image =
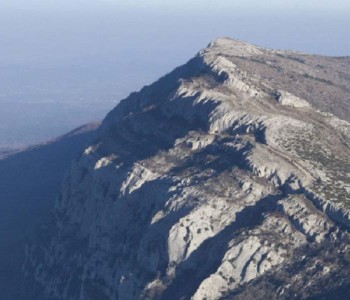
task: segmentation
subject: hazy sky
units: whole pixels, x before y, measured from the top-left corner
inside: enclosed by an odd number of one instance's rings
[[[99,69],[104,69],[118,74],[126,79],[135,74],[134,84],[130,83],[130,87],[138,87],[146,82],[151,81],[192,57],[197,52],[215,38],[225,36],[240,39],[266,47],[284,49],[293,49],[306,52],[330,55],[350,55],[350,17],[350,1],[340,0],[270,0],[266,1],[250,0],[239,1],[229,0],[130,0],[126,1],[114,0],[0,0],[0,66],[23,66],[53,68],[65,68],[69,66],[86,68],[100,76]],[[145,80],[137,83],[142,75]]]
[[[253,0],[238,1],[230,0],[179,0],[175,1],[171,0],[130,0],[126,1],[116,0],[77,0],[73,1],[63,0],[59,1],[55,0],[11,0],[1,5],[9,7],[17,7],[29,9],[80,9],[83,7],[98,7],[112,5],[122,7],[154,9],[160,10],[165,9],[174,9],[179,11],[190,10],[199,10],[208,11],[233,8],[242,10],[269,11],[297,10],[304,11],[344,12],[344,10],[350,11],[350,5],[349,1],[343,0],[272,0],[265,1]]]
[[[11,116],[22,115],[23,108],[15,103],[31,103],[32,118],[27,112],[28,120],[22,120],[24,125],[38,123],[32,131],[34,136],[39,129],[55,126],[54,134],[64,133],[68,129],[95,118],[100,119],[122,98],[184,63],[215,38],[224,36],[244,40],[264,47],[293,50],[336,56],[350,55],[350,1],[342,0],[323,1],[319,0],[238,0],[127,0],[0,0],[0,103],[10,103],[14,107],[0,115],[0,140],[2,127],[5,133],[16,124],[21,127],[17,120],[11,120]],[[40,109],[42,103],[55,103],[50,110],[46,108],[45,117]],[[7,118],[7,128],[3,118]]]
[[[141,46],[148,52],[154,49],[173,48],[174,62],[178,63],[177,57],[183,59],[185,54],[187,58],[216,37],[226,36],[242,39],[268,47],[286,48],[332,55],[343,55],[350,54],[350,41],[347,28],[350,28],[350,1],[342,0],[270,0],[266,1],[250,0],[239,1],[229,0],[130,0],[126,1],[114,0],[0,0],[0,59],[9,61],[16,60],[28,61],[36,56],[43,60],[50,59],[81,57],[85,55],[111,55],[125,48],[131,56]],[[152,45],[146,43],[148,39],[152,39]],[[135,48],[130,53],[130,47]],[[184,47],[188,49],[177,49]]]

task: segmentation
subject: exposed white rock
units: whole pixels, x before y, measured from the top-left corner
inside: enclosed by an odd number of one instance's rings
[[[160,175],[156,173],[155,173],[139,164],[135,164],[132,170],[128,175],[126,179],[122,184],[121,189],[120,187],[120,192],[122,195],[127,193],[130,194],[134,191],[138,189],[144,184],[149,181],[151,181],[157,179]]]
[[[246,42],[237,40],[233,40],[229,38],[220,38],[211,43],[208,47],[209,51],[213,51],[216,55],[216,52],[225,51],[227,54],[239,56],[249,56],[262,54],[264,53],[264,49],[260,47],[250,44]]]
[[[300,98],[295,96],[288,92],[279,90],[276,93],[276,99],[280,104],[297,108],[307,108],[311,106],[308,102]]]
[[[279,201],[278,204],[283,212],[289,217],[298,229],[304,233],[307,237],[312,239],[319,243],[324,240],[326,236],[334,225],[327,217],[316,209],[314,207],[305,197],[301,196],[291,196]]]
[[[289,222],[281,218],[268,216],[261,227],[248,233],[246,237],[240,243],[233,239],[229,244],[229,248],[216,272],[202,282],[192,299],[196,300],[204,299],[208,299],[212,300],[221,299],[224,295],[238,287],[242,284],[250,281],[263,274],[274,266],[281,264],[284,260],[284,256],[287,252],[288,246],[295,248],[306,242],[303,235],[297,232],[294,232]],[[268,232],[272,230],[276,235],[280,234],[284,241],[284,245],[279,246],[273,243],[269,245],[269,241],[258,238],[265,230]],[[288,239],[284,239],[287,234]]]
[[[107,166],[111,164],[112,164],[112,162],[115,157],[113,155],[109,157],[103,157],[98,160],[95,165],[94,169],[96,170]],[[90,151],[92,150],[87,151],[90,152]],[[86,152],[85,153],[87,156]]]

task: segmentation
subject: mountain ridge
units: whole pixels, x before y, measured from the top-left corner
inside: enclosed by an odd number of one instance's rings
[[[256,289],[261,283],[270,299],[306,298],[316,296],[323,283],[327,281],[327,292],[349,284],[339,279],[329,284],[336,268],[348,277],[347,263],[350,217],[350,171],[350,133],[348,97],[350,66],[346,58],[336,59],[286,51],[276,51],[225,38],[215,41],[188,62],[137,93],[132,93],[105,117],[96,139],[73,165],[56,202],[55,219],[42,238],[28,247],[25,269],[27,276],[34,273],[34,278],[49,299],[220,299],[232,296],[256,297]],[[279,281],[272,281],[272,276],[287,274]],[[305,268],[295,267],[306,259]],[[317,254],[322,247],[330,252]],[[323,272],[315,272],[318,263]]]

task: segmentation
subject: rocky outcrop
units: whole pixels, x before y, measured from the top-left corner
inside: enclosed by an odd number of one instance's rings
[[[101,127],[98,137],[72,166],[56,202],[55,219],[38,240],[27,248],[25,271],[29,278],[34,273],[35,281],[48,299],[216,299],[244,296],[248,299],[265,284],[264,299],[290,297],[298,298],[316,296],[315,290],[307,287],[300,264],[305,262],[305,277],[320,287],[330,273],[329,268],[336,266],[349,276],[350,271],[333,250],[328,257],[324,251],[316,251],[327,244],[346,252],[348,239],[349,185],[350,124],[331,114],[326,114],[310,100],[283,89],[278,77],[273,80],[249,69],[249,61],[273,67],[272,58],[290,60],[295,57],[301,60],[304,54],[269,50],[229,39],[218,39],[187,63],[139,92],[132,94],[108,114]],[[327,286],[328,291],[348,283],[348,279]],[[333,213],[330,207],[340,207],[343,214]],[[284,279],[279,281],[272,279],[282,273]],[[322,272],[312,271],[323,265]]]

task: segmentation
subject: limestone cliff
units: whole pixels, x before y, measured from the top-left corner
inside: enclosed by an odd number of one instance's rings
[[[187,63],[137,93],[133,93],[108,114],[101,127],[98,137],[72,166],[56,202],[54,219],[36,242],[28,246],[25,270],[28,277],[33,277],[48,299],[219,299],[235,297],[269,299],[306,298],[349,289],[350,167],[350,139],[349,108],[339,109],[348,99],[350,64],[348,58],[326,58],[288,51],[270,50],[226,38],[214,41]],[[330,93],[335,97],[333,103],[328,103]]]

